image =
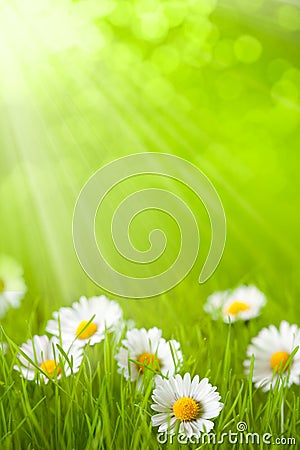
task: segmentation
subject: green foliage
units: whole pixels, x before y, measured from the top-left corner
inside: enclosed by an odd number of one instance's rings
[[[157,442],[157,430],[151,428],[151,396],[153,387],[151,371],[145,373],[142,388],[138,389],[136,382],[127,381],[117,373],[116,361],[114,357],[119,344],[113,335],[107,335],[106,340],[87,350],[79,373],[59,381],[41,385],[22,379],[14,369],[16,348],[11,342],[7,356],[1,355],[0,395],[1,401],[0,427],[1,431],[1,448],[9,450],[18,449],[114,449],[118,448],[131,449],[181,448],[181,444],[177,444],[175,439],[173,444],[162,445]],[[260,434],[270,433],[274,438],[282,436],[300,439],[299,430],[299,386],[294,386],[284,392],[277,389],[267,394],[253,388],[251,380],[244,375],[242,365],[248,343],[263,325],[266,312],[273,308],[270,301],[263,316],[248,323],[236,323],[230,326],[222,322],[212,320],[202,313],[192,325],[182,314],[181,319],[172,324],[172,332],[164,333],[165,337],[171,337],[180,340],[184,355],[184,365],[180,373],[188,371],[201,377],[208,376],[212,384],[217,386],[225,406],[220,415],[215,421],[215,430],[218,440],[224,432],[237,433],[237,423],[244,421],[248,427],[247,432],[254,432]],[[164,306],[167,312],[172,311],[172,302],[166,302]],[[219,448],[211,444],[207,444],[205,448]],[[156,316],[151,316],[152,324],[156,323]],[[284,400],[284,414],[280,411]],[[241,443],[233,448],[244,448]],[[250,443],[248,448],[258,448]],[[191,448],[199,448],[196,444]]]

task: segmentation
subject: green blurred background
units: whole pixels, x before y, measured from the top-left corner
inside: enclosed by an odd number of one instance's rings
[[[76,198],[87,179],[99,168],[118,157],[139,152],[166,152],[185,158],[199,167],[213,183],[222,199],[227,219],[228,233],[224,256],[216,272],[205,285],[198,285],[198,276],[209,247],[210,229],[201,204],[181,187],[174,185],[173,190],[185,198],[199,219],[202,242],[199,259],[188,277],[178,286],[158,299],[142,300],[120,300],[126,314],[142,325],[171,326],[182,310],[190,321],[201,321],[203,300],[214,290],[232,287],[241,282],[256,283],[273,301],[270,317],[266,314],[265,321],[284,318],[295,321],[299,314],[299,224],[300,76],[300,10],[296,3],[267,0],[197,0],[176,1],[150,0],[122,1],[12,0],[0,6],[0,39],[1,157],[0,174],[1,252],[13,256],[24,268],[28,291],[20,312],[10,311],[3,321],[9,333],[19,339],[27,332],[41,332],[52,310],[76,300],[79,296],[96,294],[102,291],[87,278],[77,260],[72,241],[72,216]],[[145,248],[151,223],[168,225],[168,219],[156,214],[137,222],[132,231],[140,248]],[[141,187],[165,185],[160,179],[150,180],[132,182],[118,191],[119,198]],[[169,243],[177,250],[178,230],[169,223]],[[99,234],[107,232],[108,219],[104,216],[97,219]]]

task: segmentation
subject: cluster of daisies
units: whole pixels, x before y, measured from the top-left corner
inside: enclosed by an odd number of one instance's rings
[[[153,376],[154,387],[151,407],[156,413],[152,418],[152,424],[161,432],[173,433],[177,430],[188,437],[199,436],[203,432],[209,432],[215,426],[212,420],[218,416],[223,407],[217,388],[211,385],[207,378],[199,379],[198,374],[192,378],[189,373],[179,374],[183,360],[180,343],[175,340],[167,340],[162,337],[162,331],[155,327],[148,330],[126,327],[121,309],[118,303],[103,296],[87,298],[83,296],[69,307],[63,307],[52,315],[46,326],[46,334],[42,336],[36,335],[20,346],[16,364],[13,368],[27,379],[40,383],[62,378],[78,372],[83,359],[85,347],[97,344],[105,339],[108,333],[113,333],[118,342],[118,350],[115,356],[119,373],[132,382],[137,382],[137,387],[142,390],[142,381],[146,372]],[[276,384],[289,386],[293,383],[300,384],[300,353],[298,349],[300,342],[300,329],[282,320],[279,329],[272,325],[268,328],[264,328],[252,341],[247,350],[247,358],[244,364],[247,375],[253,363],[253,383],[266,391],[274,388]],[[222,318],[227,324],[240,320],[247,321],[259,315],[262,307],[267,303],[263,293],[253,286],[241,286],[234,290],[215,293],[208,298],[204,308],[215,320]],[[2,275],[0,263],[0,298],[15,308],[26,291],[25,283],[20,283],[21,271],[18,272],[19,280],[14,286],[18,286],[19,290],[11,291],[12,280]]]
[[[300,344],[300,329],[296,324],[291,325],[285,321],[282,321],[278,329],[273,325],[262,329],[257,336],[253,338],[247,350],[247,357],[249,358],[244,361],[245,371],[249,376],[253,358],[253,382],[257,388],[261,388],[265,391],[275,388],[276,385],[289,387],[293,384],[300,384],[300,351],[298,351]],[[233,290],[230,290],[217,292],[208,297],[207,301],[204,306],[204,310],[211,315],[214,320],[222,319],[226,323],[231,323],[241,320],[247,321],[258,316],[266,303],[266,296],[254,286],[241,286]]]
[[[183,359],[179,341],[163,339],[161,329],[154,327],[148,330],[133,328],[127,330],[123,339],[121,339],[115,356],[119,373],[132,382],[137,381],[137,387],[142,390],[142,383],[145,372],[152,374],[155,386],[152,409],[158,413],[152,419],[153,426],[159,426],[160,431],[173,431],[179,421],[179,431],[184,433],[188,436],[211,430],[215,424],[210,419],[218,416],[223,406],[219,394],[206,378],[199,380],[198,375],[191,379],[190,374],[186,373],[183,377],[178,373],[182,365]],[[69,307],[63,307],[58,311],[53,313],[53,317],[46,325],[46,334],[42,336],[36,335],[20,346],[20,351],[17,357],[19,362],[13,367],[29,380],[34,380],[38,383],[56,380],[78,372],[84,355],[85,346],[92,346],[104,340],[108,333],[114,333],[117,337],[122,334],[125,326],[122,311],[118,303],[103,296],[87,298],[83,296]]]

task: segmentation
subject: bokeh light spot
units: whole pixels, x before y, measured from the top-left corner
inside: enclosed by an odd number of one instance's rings
[[[254,38],[253,36],[247,35],[243,35],[238,38],[235,42],[234,47],[234,51],[237,58],[241,62],[246,64],[250,64],[256,61],[260,58],[262,51],[262,46],[258,39]]]
[[[132,10],[132,6],[129,2],[125,1],[115,3],[115,7],[111,14],[110,14],[108,18],[111,23],[116,26],[123,27],[129,25],[130,21],[131,21],[133,12]]]
[[[279,7],[277,13],[278,22],[281,27],[288,31],[296,31],[300,29],[300,8],[292,5],[291,5],[286,4]]]
[[[178,67],[180,60],[179,54],[177,50],[170,46],[165,45],[157,47],[154,52],[151,59],[159,68],[161,72],[167,74],[172,72]]]
[[[211,32],[213,27],[212,23],[208,19],[204,17],[199,16],[195,16],[186,21],[183,28],[184,30],[184,34],[187,40],[197,43],[204,43]]]
[[[154,41],[162,39],[167,35],[169,26],[166,17],[162,13],[158,12],[143,14],[140,19],[140,26],[138,29],[138,34],[140,31],[140,37],[146,40],[154,40]]]
[[[299,92],[297,88],[293,82],[289,80],[285,79],[282,79],[274,84],[271,90],[271,95],[274,101],[277,103],[283,104],[287,106],[290,105],[296,104],[299,97]]]
[[[203,1],[195,0],[189,0],[189,3],[193,9],[194,14],[198,13],[200,15],[208,15],[212,13],[216,8],[218,1],[219,0],[201,0]]]
[[[182,2],[170,1],[166,3],[163,6],[164,15],[167,17],[169,24],[170,27],[175,27],[180,25],[183,21],[186,16],[187,12],[187,5]]]
[[[283,75],[283,79],[289,80],[293,82],[298,88],[299,90],[300,86],[300,70],[294,67],[290,67],[289,69],[285,71]]]
[[[251,13],[249,14],[256,12],[260,10],[264,2],[264,0],[237,0],[238,5],[242,11],[243,11],[246,13]]]

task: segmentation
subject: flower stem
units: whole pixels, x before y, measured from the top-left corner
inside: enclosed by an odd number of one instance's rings
[[[281,434],[285,433],[284,432],[284,394],[282,394],[281,405],[281,418],[280,416],[281,421],[280,426]]]

